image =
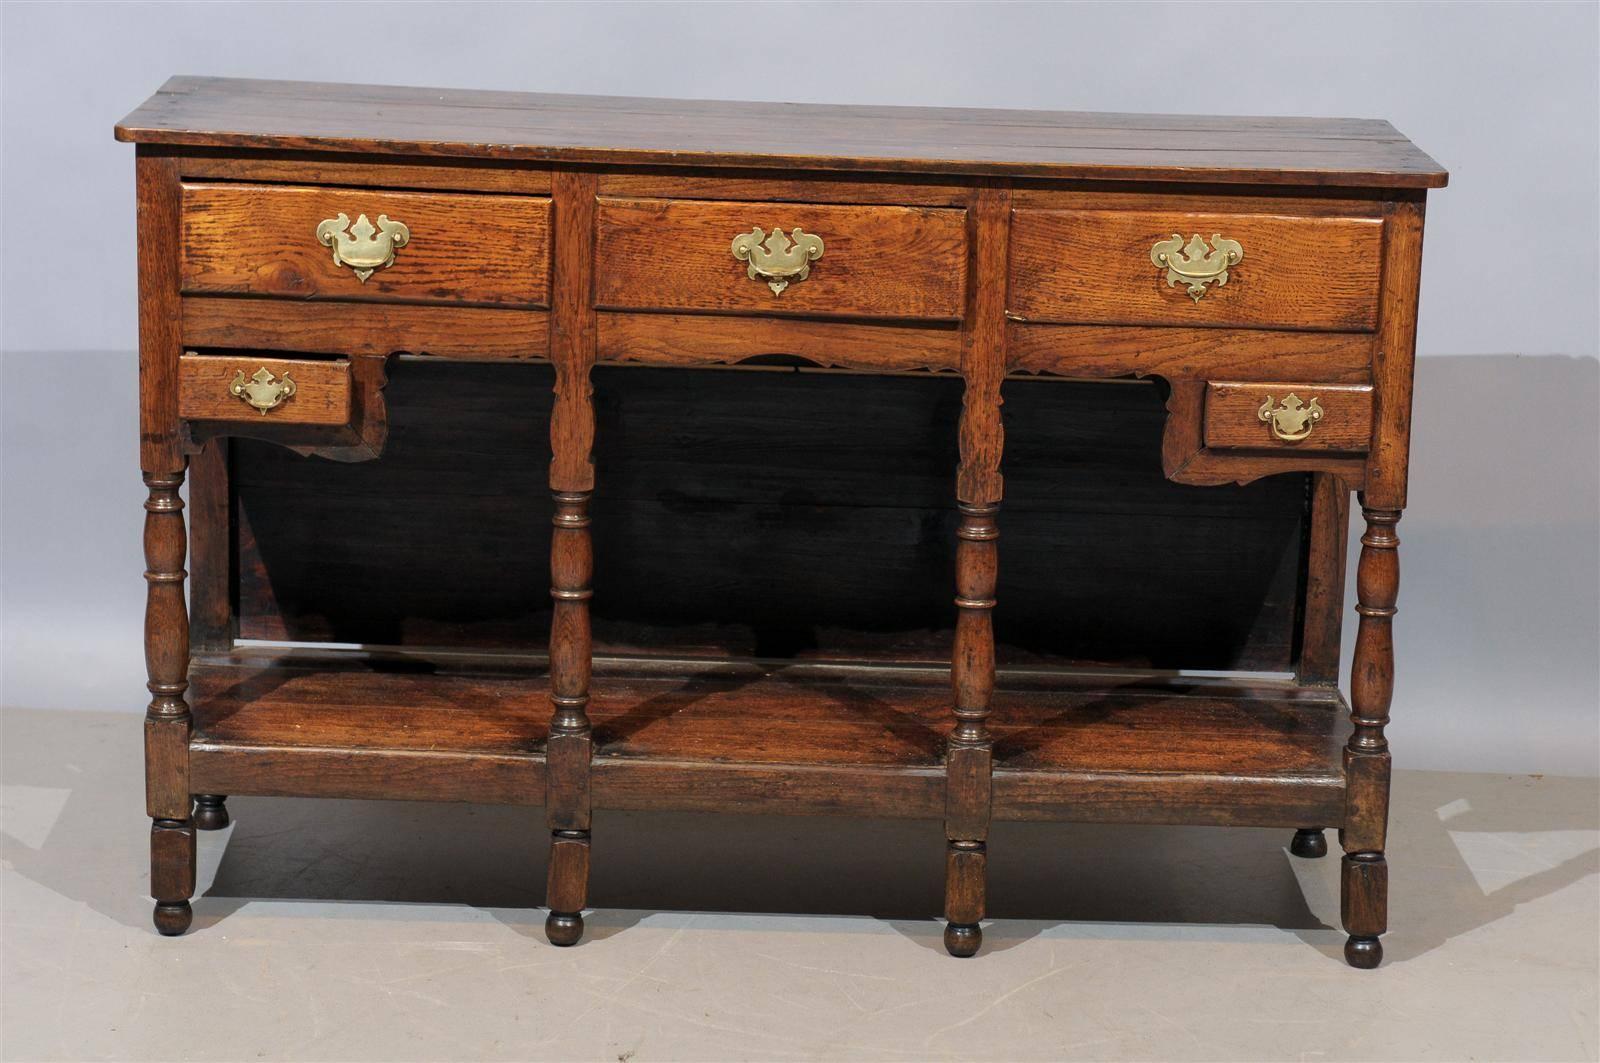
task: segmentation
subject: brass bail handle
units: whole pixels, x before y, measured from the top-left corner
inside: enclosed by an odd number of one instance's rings
[[[410,230],[405,224],[380,214],[375,227],[363,212],[352,226],[347,214],[341,212],[334,218],[324,220],[317,225],[315,234],[319,244],[331,248],[334,264],[351,268],[360,283],[364,283],[376,270],[386,268],[394,263],[396,251],[410,242]]]
[[[229,392],[263,415],[276,408],[296,393],[296,384],[286,372],[281,379],[275,379],[274,374],[263,366],[247,379],[242,369],[238,371],[229,386]]]
[[[1324,411],[1315,395],[1307,405],[1294,394],[1290,393],[1275,408],[1272,396],[1268,395],[1258,411],[1258,419],[1267,423],[1276,439],[1287,442],[1298,442],[1309,437],[1316,423],[1322,419]]]
[[[821,238],[796,227],[786,237],[777,226],[769,234],[759,227],[754,227],[750,232],[739,234],[732,242],[731,249],[734,259],[747,263],[747,275],[751,280],[765,280],[775,296],[782,294],[792,281],[804,281],[809,275],[811,263],[823,258],[824,246]]]
[[[1198,302],[1207,291],[1206,285],[1212,283],[1221,288],[1229,280],[1228,270],[1244,258],[1242,244],[1214,233],[1209,244],[1196,232],[1186,244],[1180,234],[1174,233],[1170,238],[1156,243],[1151,250],[1151,261],[1159,268],[1166,269],[1165,278],[1169,287],[1183,283],[1193,301]]]

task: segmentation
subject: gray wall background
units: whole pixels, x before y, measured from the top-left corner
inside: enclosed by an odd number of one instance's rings
[[[111,140],[111,125],[174,73],[660,96],[1130,111],[1387,117],[1452,171],[1452,184],[1429,202],[1410,508],[1404,521],[1393,747],[1402,767],[1600,775],[1600,363],[1597,359],[1597,180],[1600,169],[1600,8],[1592,4],[685,4],[10,4],[3,7],[2,298],[0,302],[4,687],[5,702],[36,707],[142,710],[140,488],[136,466],[133,151]]]

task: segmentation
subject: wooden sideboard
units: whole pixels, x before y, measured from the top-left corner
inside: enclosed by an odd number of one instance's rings
[[[137,150],[141,465],[147,486],[146,761],[156,928],[177,935],[190,925],[197,831],[226,825],[228,794],[477,801],[542,806],[550,837],[547,934],[565,946],[582,936],[596,810],[655,809],[920,817],[944,823],[947,949],[967,957],[981,946],[989,827],[996,818],[1295,827],[1294,854],[1322,856],[1324,827],[1339,829],[1347,960],[1375,967],[1386,927],[1389,698],[1425,194],[1447,174],[1385,122],[814,106],[533,95],[177,77],[116,128]],[[1364,520],[1356,593],[1359,631],[1347,705],[1337,679],[1350,492]]]

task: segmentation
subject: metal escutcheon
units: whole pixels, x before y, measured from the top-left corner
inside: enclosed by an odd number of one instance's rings
[[[1171,238],[1157,242],[1152,249],[1150,257],[1155,266],[1166,270],[1165,278],[1169,287],[1183,283],[1193,301],[1198,302],[1207,291],[1206,285],[1214,283],[1218,287],[1225,285],[1229,278],[1228,269],[1242,261],[1243,249],[1239,242],[1213,234],[1209,247],[1199,234],[1194,234],[1186,245],[1180,234],[1174,233]]]
[[[1287,442],[1298,442],[1309,437],[1317,421],[1322,419],[1324,412],[1317,398],[1313,396],[1307,405],[1294,394],[1290,393],[1275,408],[1273,399],[1269,394],[1258,410],[1258,419],[1268,424],[1277,439]]]
[[[740,234],[732,242],[732,255],[737,261],[747,262],[747,277],[766,281],[774,295],[780,295],[792,281],[805,280],[809,275],[810,263],[822,259],[824,246],[820,237],[805,233],[797,226],[786,237],[776,226],[769,235],[758,226],[749,232]]]
[[[287,373],[280,379],[275,379],[274,374],[265,367],[261,367],[248,379],[240,369],[229,386],[229,392],[265,416],[271,410],[276,408],[296,393],[296,384]]]
[[[392,265],[395,260],[395,251],[410,242],[410,231],[406,225],[380,214],[375,228],[363,212],[352,226],[347,214],[339,213],[336,217],[319,222],[315,232],[318,243],[331,248],[335,265],[350,267],[360,282],[364,283],[375,271]]]

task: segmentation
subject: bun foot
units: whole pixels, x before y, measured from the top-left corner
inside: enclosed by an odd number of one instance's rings
[[[554,946],[568,947],[577,944],[583,935],[584,923],[580,913],[560,913],[552,911],[547,918],[545,926],[547,938]]]
[[[230,823],[230,817],[225,804],[226,795],[195,795],[195,805],[193,815],[194,826],[199,830],[211,831],[225,829]]]
[[[1362,937],[1353,935],[1348,938],[1344,948],[1345,959],[1350,966],[1359,969],[1375,969],[1381,962],[1384,951],[1379,937]]]
[[[1322,828],[1303,828],[1296,831],[1289,847],[1289,852],[1296,857],[1308,859],[1324,857],[1328,851],[1327,842]]]
[[[982,943],[982,928],[977,925],[966,925],[947,923],[944,933],[944,944],[950,955],[962,958],[971,957],[979,951]]]
[[[153,910],[153,924],[162,936],[180,936],[190,927],[192,920],[192,908],[188,901],[158,902]]]

